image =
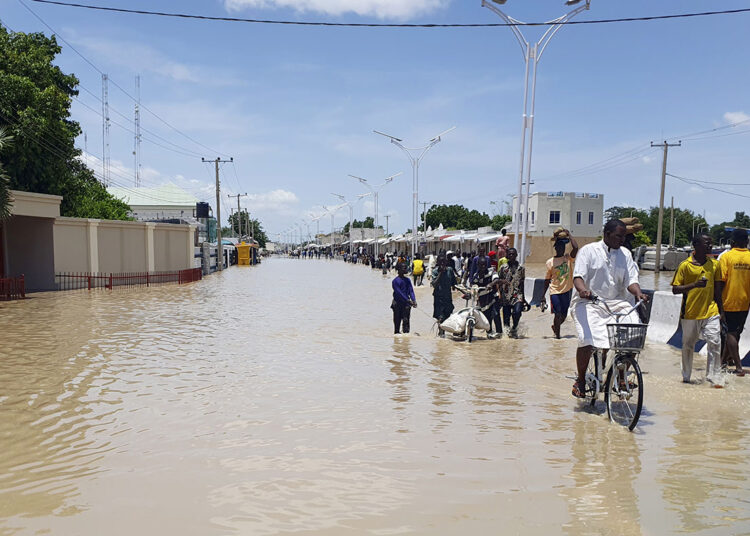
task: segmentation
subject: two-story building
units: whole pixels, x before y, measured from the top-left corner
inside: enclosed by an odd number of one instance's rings
[[[524,223],[523,218],[528,218],[527,239],[527,248],[530,252],[526,262],[543,262],[553,254],[551,238],[555,229],[562,227],[570,230],[580,246],[597,240],[601,236],[603,227],[604,195],[596,193],[587,193],[554,191],[556,192],[537,192],[530,195],[527,211],[521,214],[521,227]],[[513,198],[513,221],[505,226],[508,233],[513,239],[516,226],[515,217],[518,204],[517,196]]]

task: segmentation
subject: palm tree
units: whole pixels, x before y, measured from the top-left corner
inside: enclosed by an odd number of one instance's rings
[[[10,216],[12,198],[10,193],[9,178],[0,161],[0,222],[7,220]],[[0,153],[12,141],[12,137],[9,135],[4,127],[0,127]]]

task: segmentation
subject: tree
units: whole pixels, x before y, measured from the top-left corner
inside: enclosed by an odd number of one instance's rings
[[[0,222],[7,220],[10,216],[11,204],[12,200],[10,192],[9,179],[0,159]],[[4,128],[0,128],[0,153],[2,153],[3,148],[7,146],[12,139],[6,132]]]
[[[363,221],[361,222],[355,219],[353,220],[352,225],[353,229],[360,228],[368,228],[375,229],[374,221],[373,217],[368,217]],[[349,223],[346,223],[343,228],[343,233],[348,233],[349,229]],[[377,227],[382,229],[382,226]]]
[[[244,211],[239,214],[235,213],[230,215],[229,219],[230,227],[225,228],[227,233],[225,236],[229,236],[231,234],[240,235],[240,222],[242,230],[242,236],[251,236],[259,243],[260,247],[265,247],[268,238],[259,220],[250,217],[248,212]]]
[[[490,226],[492,222],[486,213],[481,213],[476,210],[470,210],[460,205],[435,205],[428,210],[425,216],[425,222],[428,227],[437,228],[441,223],[445,229],[476,229],[480,227]]]
[[[10,32],[0,24],[0,127],[5,127],[14,139],[13,145],[5,149],[3,154],[11,189],[50,194],[62,195],[61,214],[65,216],[87,217],[107,219],[127,219],[128,206],[111,196],[97,180],[92,171],[86,168],[80,160],[81,151],[74,146],[75,139],[81,132],[79,124],[70,118],[71,98],[77,95],[78,78],[71,74],[66,74],[52,62],[61,51],[54,36],[48,37],[41,33],[20,33]]]
[[[499,231],[509,223],[513,218],[509,215],[499,214],[494,216],[491,220],[491,225],[493,230]]]
[[[741,228],[750,229],[750,216],[741,211],[735,213],[735,218],[731,221],[726,221],[719,224],[715,225],[710,228],[710,234],[715,244],[728,243],[729,235],[725,228]]]
[[[658,229],[658,207],[651,207],[647,210],[624,206],[615,206],[605,210],[605,220],[637,217],[644,227],[643,231],[648,239],[649,245],[655,243]],[[674,208],[675,228],[675,246],[685,246],[689,244],[696,229],[707,226],[704,218],[690,210]],[[662,244],[669,244],[671,231],[671,211],[668,207],[664,212],[662,236]]]

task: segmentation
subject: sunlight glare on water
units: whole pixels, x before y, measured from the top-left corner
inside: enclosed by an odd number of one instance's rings
[[[724,390],[680,383],[678,351],[650,343],[641,358],[645,374],[645,411],[634,434],[608,422],[602,402],[591,412],[569,396],[575,349],[574,327],[567,321],[560,341],[550,338],[551,315],[534,309],[522,318],[522,339],[479,340],[471,344],[435,338],[429,287],[417,289],[419,308],[412,312],[412,334],[392,335],[390,279],[369,268],[336,261],[271,259],[256,267],[236,267],[189,285],[110,291],[35,294],[28,300],[0,304],[0,441],[0,535],[57,534],[98,535],[166,534],[197,535],[305,533],[310,534],[662,534],[673,533],[722,534],[750,532],[749,467],[744,462],[750,435],[746,419],[750,379],[732,377]],[[695,379],[703,378],[704,358],[696,357]]]

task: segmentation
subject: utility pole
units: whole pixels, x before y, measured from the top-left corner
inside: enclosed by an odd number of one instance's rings
[[[223,160],[218,157],[213,162],[215,163],[216,197],[217,232],[217,270],[222,271],[223,269],[223,252],[221,232],[220,201],[220,188],[219,165],[221,163],[233,162],[233,157],[228,160]],[[201,158],[202,162],[211,162],[213,161]]]
[[[240,207],[240,197],[247,196],[247,193],[242,194],[238,194],[232,195],[228,194],[228,198],[237,197],[237,214],[238,222],[239,240],[242,241],[242,213]]]
[[[385,215],[386,221],[386,236],[390,235],[389,234],[389,218],[392,216],[388,215]]]
[[[663,147],[663,161],[661,181],[660,200],[658,219],[656,246],[656,251],[655,272],[660,272],[661,268],[661,249],[663,225],[664,199],[665,185],[667,165],[668,149],[670,147],[681,147],[681,140],[676,144],[669,144],[666,140],[661,144],[655,144],[651,141],[651,147]]]

